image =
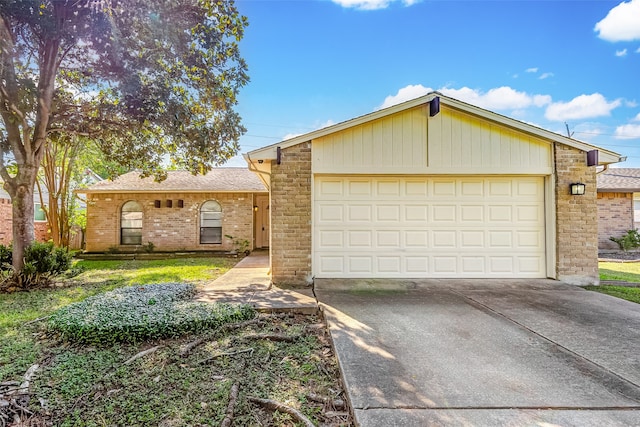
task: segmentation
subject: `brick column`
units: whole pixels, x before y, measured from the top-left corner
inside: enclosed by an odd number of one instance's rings
[[[270,246],[272,278],[274,284],[298,286],[312,284],[311,261],[311,211],[312,207],[311,192],[311,142],[306,142],[282,150],[281,165],[272,162],[271,177],[271,199],[270,203],[271,215],[271,241]]]
[[[586,152],[560,144],[554,144],[556,183],[556,237],[557,253],[556,270],[558,279],[567,283],[579,285],[599,284],[598,267],[598,248],[597,195],[595,167],[586,167]],[[580,182],[586,185],[585,195],[575,196],[570,195],[570,184]]]

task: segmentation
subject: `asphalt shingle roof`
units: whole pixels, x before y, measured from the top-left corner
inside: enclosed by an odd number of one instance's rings
[[[597,189],[601,192],[640,192],[640,168],[611,168],[597,175]]]
[[[267,192],[266,188],[257,175],[246,168],[215,168],[205,175],[194,175],[187,171],[168,171],[167,179],[161,182],[156,182],[153,177],[140,178],[139,172],[129,172],[118,177],[114,180],[104,180],[89,187],[83,191],[88,193],[99,192],[165,192],[169,191],[202,192]]]

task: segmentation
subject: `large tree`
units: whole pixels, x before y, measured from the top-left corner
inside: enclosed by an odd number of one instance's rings
[[[230,0],[1,0],[0,5],[0,174],[13,203],[13,232],[14,268],[22,268],[24,248],[34,239],[33,216],[34,184],[52,134],[63,132],[67,135],[75,134],[95,139],[106,156],[130,169],[136,168],[161,178],[161,163],[169,158],[195,173],[205,171],[237,154],[239,136],[245,131],[235,110],[238,90],[248,81],[246,66],[237,47],[247,23]]]

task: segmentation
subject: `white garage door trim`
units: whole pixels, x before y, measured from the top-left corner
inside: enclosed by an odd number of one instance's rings
[[[426,177],[347,176],[315,176],[314,181],[313,271],[316,278],[546,278],[545,221],[545,195],[544,176],[511,176],[489,177],[466,176]]]

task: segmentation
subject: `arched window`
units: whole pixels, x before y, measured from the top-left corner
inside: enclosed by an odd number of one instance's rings
[[[203,203],[200,209],[200,244],[222,244],[222,213],[220,204],[212,199]]]
[[[143,214],[142,209],[139,203],[134,201],[128,201],[122,206],[121,215],[121,222],[120,226],[121,236],[120,241],[122,245],[142,245],[142,224]]]

